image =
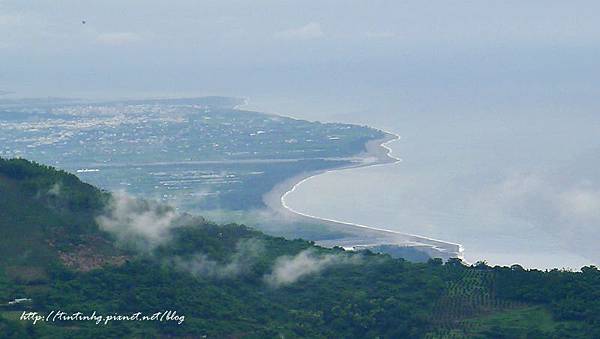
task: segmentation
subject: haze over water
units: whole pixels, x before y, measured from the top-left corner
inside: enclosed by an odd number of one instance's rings
[[[408,107],[385,116],[374,114],[357,114],[338,117],[358,122],[366,122],[400,135],[402,139],[389,144],[394,154],[404,160],[397,164],[332,172],[312,178],[298,187],[286,200],[291,207],[301,212],[316,216],[380,227],[460,243],[465,247],[465,259],[471,262],[485,260],[492,264],[508,265],[516,263],[535,268],[568,267],[577,269],[583,265],[600,262],[598,225],[600,220],[600,174],[597,170],[600,157],[600,117],[592,112],[576,111],[574,107],[533,107],[527,111],[517,104],[512,107],[496,107],[489,101],[489,108],[467,114],[448,102],[436,112],[415,111]]]

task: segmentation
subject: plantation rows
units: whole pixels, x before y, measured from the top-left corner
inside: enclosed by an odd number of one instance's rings
[[[435,305],[431,320],[437,330],[428,334],[425,338],[463,338],[471,331],[472,324],[466,320],[506,310],[526,306],[521,303],[498,298],[495,292],[495,272],[487,270],[448,268],[455,271],[450,275],[454,277],[447,281],[445,293]]]

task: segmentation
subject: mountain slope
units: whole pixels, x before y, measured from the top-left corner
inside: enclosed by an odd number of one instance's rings
[[[0,263],[14,276],[28,280],[45,278],[48,266],[63,264],[75,266],[87,260],[86,255],[90,249],[99,256],[116,254],[120,251],[113,247],[111,237],[106,233],[99,230],[94,220],[95,216],[101,213],[109,195],[88,184],[83,183],[74,175],[20,159],[5,160],[0,158],[0,226],[2,233],[0,240]],[[80,256],[79,262],[68,262],[69,257]],[[86,270],[92,267],[78,267]]]
[[[217,225],[194,216],[174,214],[170,208],[130,198],[121,199],[81,182],[73,175],[24,160],[0,160],[0,332],[3,337],[195,337],[242,338],[286,337],[335,338],[473,337],[592,338],[600,336],[600,273],[595,267],[586,267],[580,272],[523,270],[519,267],[490,267],[482,263],[469,267],[454,259],[444,264],[439,259],[419,265],[368,252],[350,254],[339,248],[325,249],[303,240],[289,240],[268,236],[241,225]],[[34,311],[44,315],[54,311],[103,315],[149,315],[171,311],[171,320],[157,321],[123,320],[97,324],[93,321],[30,322],[19,319],[23,311]],[[8,305],[9,301],[22,297],[24,302]]]

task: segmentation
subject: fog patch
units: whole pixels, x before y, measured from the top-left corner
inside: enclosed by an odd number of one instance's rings
[[[38,189],[35,195],[36,199],[39,199],[43,197],[49,197],[47,196],[54,197],[58,197],[61,195],[62,187],[62,183],[58,182],[57,182],[53,184],[48,188]]]
[[[597,249],[597,244],[600,239],[597,230],[600,223],[600,187],[582,179],[577,180],[534,172],[521,172],[510,175],[483,189],[477,194],[473,196],[470,208],[474,210],[485,211],[485,217],[490,225],[496,224],[501,227],[519,222],[527,226],[514,231],[521,232],[543,232],[551,237],[562,247],[595,261],[599,260]],[[497,230],[502,233],[502,228]]]
[[[120,243],[132,246],[139,250],[149,251],[171,239],[169,231],[173,228],[181,225],[182,215],[178,213],[170,206],[153,201],[149,201],[136,198],[122,191],[118,191],[113,193],[109,202],[103,214],[97,217],[96,221],[102,230],[112,233]]]
[[[556,223],[562,224],[569,223],[577,224],[583,222],[600,222],[600,190],[584,182],[572,183],[566,183],[554,178],[534,173],[518,173],[510,176],[492,187],[477,197],[478,201],[493,201],[498,209],[497,213],[505,213],[526,218],[544,223],[544,227],[549,227],[549,224]],[[488,211],[492,212],[490,206],[488,206]]]
[[[191,273],[194,277],[207,277],[220,279],[237,277],[238,276],[248,274],[256,263],[265,250],[263,241],[257,239],[245,239],[239,241],[236,246],[236,250],[227,263],[220,263],[211,259],[205,254],[198,253],[189,258],[175,257],[167,262],[173,264],[177,269]]]
[[[60,183],[56,183],[51,186],[51,188],[47,191],[47,195],[56,196],[60,196],[62,186]]]
[[[277,259],[270,274],[265,275],[263,278],[266,283],[273,287],[279,287],[292,284],[300,279],[309,275],[317,274],[329,267],[339,265],[356,264],[361,261],[360,257],[355,255],[353,256],[337,254],[331,254],[319,255],[314,249],[307,249],[294,256],[282,256]]]

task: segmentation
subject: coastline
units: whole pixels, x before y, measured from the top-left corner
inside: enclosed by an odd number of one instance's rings
[[[299,185],[319,175],[330,172],[365,167],[390,165],[403,161],[391,155],[392,149],[386,144],[401,139],[398,135],[383,130],[385,134],[384,138],[370,140],[365,143],[365,151],[356,155],[349,164],[323,170],[306,172],[281,182],[262,197],[266,207],[287,219],[292,218],[296,221],[324,225],[331,229],[348,235],[340,238],[315,240],[316,244],[326,247],[338,246],[353,250],[383,245],[392,245],[400,247],[410,247],[426,253],[431,257],[439,257],[445,260],[454,257],[464,259],[462,245],[441,240],[360,224],[315,216],[297,211],[288,205],[285,200],[286,196],[294,191]]]

